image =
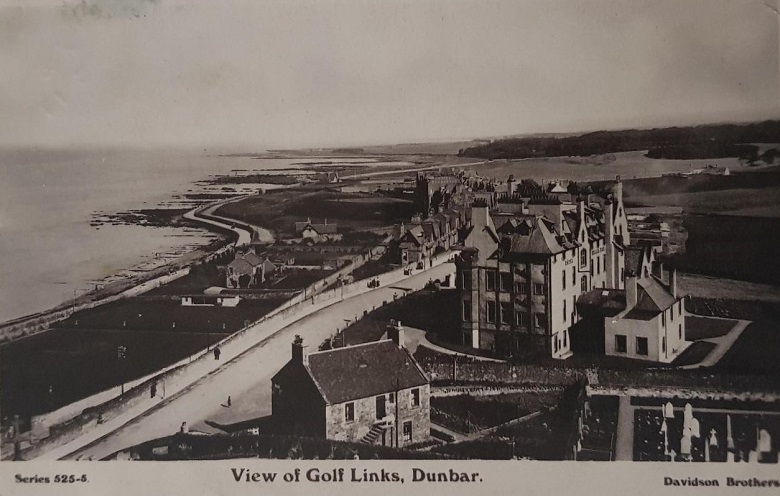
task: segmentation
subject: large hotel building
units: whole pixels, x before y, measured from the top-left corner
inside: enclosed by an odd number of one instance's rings
[[[572,355],[570,330],[585,317],[597,322],[601,328],[605,354],[670,363],[685,347],[683,304],[676,291],[676,276],[671,272],[666,283],[650,246],[631,246],[622,194],[622,183],[618,180],[606,195],[574,195],[559,185],[546,189],[530,181],[521,183],[497,200],[496,208],[490,209],[486,202],[478,200],[472,204],[470,228],[464,239],[464,248],[456,258],[463,344],[507,356],[544,351],[554,358],[565,359]]]

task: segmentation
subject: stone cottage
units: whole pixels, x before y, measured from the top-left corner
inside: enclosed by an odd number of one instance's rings
[[[276,421],[288,427],[291,432],[334,440],[401,447],[428,440],[430,435],[430,390],[429,379],[403,344],[403,330],[399,325],[390,330],[391,339],[308,354],[299,335],[292,344],[292,358],[272,379],[272,414]]]

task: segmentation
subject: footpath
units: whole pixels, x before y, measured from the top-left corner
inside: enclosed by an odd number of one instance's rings
[[[318,312],[344,299],[381,289],[412,277],[420,277],[404,275],[403,267],[375,277],[379,280],[379,288],[367,288],[365,281],[360,281],[331,290],[287,307],[281,307],[254,324],[226,338],[218,344],[222,353],[219,362],[211,357],[211,353],[205,352],[191,363],[157,380],[157,390],[163,394],[155,397],[148,396],[124,409],[112,418],[80,433],[77,437],[42,453],[36,454],[36,458],[53,460],[66,456],[104,437],[188,388],[197,381],[220,370],[225,365],[293,323]],[[452,257],[453,253],[446,253],[432,260],[431,268],[435,268],[445,263]]]

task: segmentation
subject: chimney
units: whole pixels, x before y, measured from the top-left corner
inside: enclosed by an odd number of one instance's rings
[[[390,323],[390,328],[388,332],[389,336],[398,347],[401,348],[405,347],[404,330],[401,324],[401,321],[391,320]]]
[[[676,268],[669,269],[669,290],[671,294],[675,299],[678,297],[677,284],[677,272]]]
[[[616,182],[613,188],[613,193],[616,201],[620,206],[623,201],[623,185],[619,174],[616,178]]]
[[[627,276],[625,285],[626,289],[626,308],[630,310],[636,305],[637,301],[637,275],[633,273]]]
[[[514,185],[515,183],[514,176],[510,174],[507,180],[507,192],[510,197],[513,195],[514,191]]]
[[[482,229],[488,226],[489,220],[489,213],[487,203],[484,201],[475,201],[472,205],[471,218],[471,222],[474,229]]]
[[[585,203],[582,197],[578,197],[577,202],[577,213],[580,225],[587,230],[586,220],[585,215]]]
[[[292,360],[299,363],[306,364],[308,363],[308,357],[304,346],[302,337],[300,335],[296,335],[294,340],[292,344]]]

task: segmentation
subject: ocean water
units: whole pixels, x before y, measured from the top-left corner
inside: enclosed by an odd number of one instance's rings
[[[98,228],[90,225],[94,212],[104,212],[109,214],[135,209],[171,206],[174,195],[214,190],[194,184],[213,175],[229,174],[235,170],[273,169],[290,167],[293,160],[254,160],[250,158],[209,156],[202,152],[127,150],[58,150],[0,149],[0,323],[48,309],[94,288],[96,283],[134,268],[138,270],[172,258],[181,252],[210,242],[216,236],[205,230],[104,224]]]

